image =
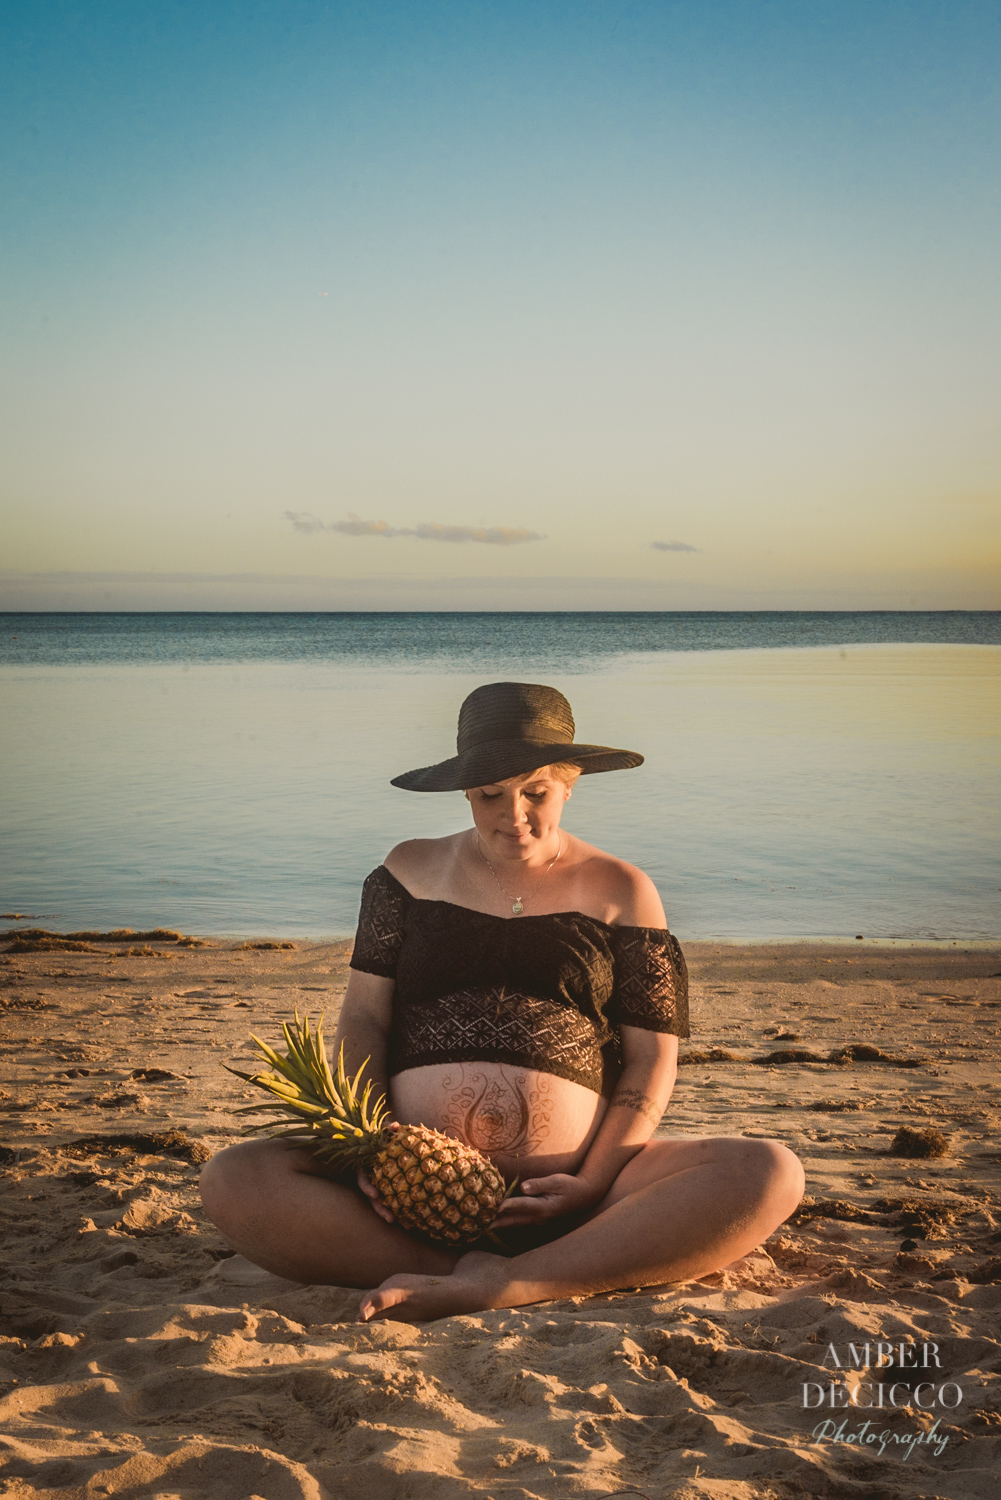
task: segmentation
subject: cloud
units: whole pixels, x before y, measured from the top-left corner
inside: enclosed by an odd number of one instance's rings
[[[307,512],[298,512],[287,510],[284,514],[297,531],[308,534],[326,529],[324,523]]]
[[[296,530],[305,534],[327,531],[353,536],[407,537],[431,541],[460,543],[469,541],[503,546],[544,539],[542,534],[523,528],[448,526],[435,523],[420,523],[415,527],[392,527],[380,520],[366,521],[351,513],[346,520],[326,524],[308,512],[285,511],[285,516]]]
[[[662,551],[671,552],[694,553],[699,551],[700,549],[684,542],[675,540],[671,541],[658,541],[654,540],[650,545],[652,549]]]
[[[419,539],[448,542],[460,542],[471,541],[504,546],[544,539],[541,534],[524,528],[474,528],[462,526],[444,526],[432,523],[420,523],[415,530],[399,533],[415,536]]]
[[[376,535],[390,537],[409,533],[390,527],[385,521],[365,521],[350,513],[348,520],[330,523],[325,529],[347,535],[357,536],[370,535]]]

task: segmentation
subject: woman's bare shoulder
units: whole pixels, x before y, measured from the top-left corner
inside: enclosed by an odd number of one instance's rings
[[[415,895],[421,896],[426,888],[436,888],[440,881],[440,877],[455,859],[457,851],[457,842],[462,836],[457,834],[434,839],[411,839],[402,842],[393,847],[385,857],[383,863],[393,876]]]
[[[652,880],[642,870],[626,861],[591,846],[583,846],[582,873],[592,892],[609,914],[604,919],[613,925],[653,927],[665,927],[667,922],[660,896]]]

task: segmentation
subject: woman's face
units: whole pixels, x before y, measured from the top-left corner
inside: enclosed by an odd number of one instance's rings
[[[485,847],[500,857],[522,859],[555,845],[562,811],[572,789],[566,782],[546,776],[544,772],[513,778],[466,792],[476,828]]]

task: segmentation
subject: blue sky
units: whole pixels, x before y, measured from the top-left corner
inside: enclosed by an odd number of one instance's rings
[[[4,182],[0,486],[7,543],[0,602],[8,607],[411,607],[418,597],[445,607],[926,607],[999,606],[999,9],[958,3],[405,4],[41,4],[2,8]]]

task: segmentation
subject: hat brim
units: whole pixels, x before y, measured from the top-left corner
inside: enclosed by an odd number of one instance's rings
[[[460,791],[493,784],[552,764],[570,762],[580,766],[583,775],[638,767],[645,759],[640,753],[599,745],[568,743],[539,743],[519,739],[484,742],[440,763],[404,773],[392,779],[391,784],[402,789],[424,792]]]

